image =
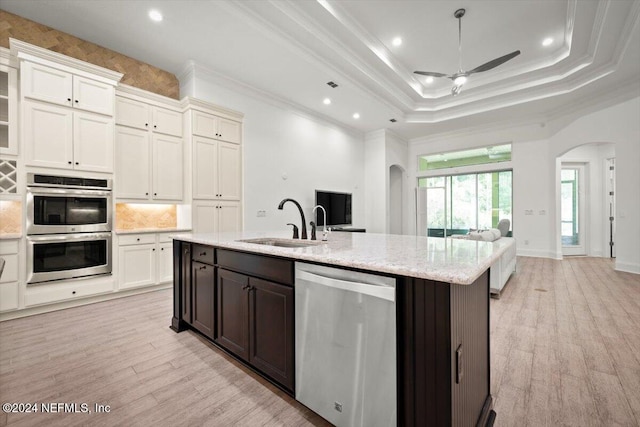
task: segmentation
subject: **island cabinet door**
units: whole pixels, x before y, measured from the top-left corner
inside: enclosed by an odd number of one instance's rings
[[[194,261],[192,263],[192,304],[191,308],[192,322],[192,326],[209,338],[214,339],[214,325],[215,291],[215,269],[213,266]]]
[[[245,360],[249,360],[248,294],[249,284],[249,277],[220,268],[218,268],[217,287],[217,335],[215,342]]]
[[[251,277],[249,281],[249,297],[250,353],[249,362],[254,366],[290,390],[294,391],[294,346],[293,342],[294,332],[294,307],[293,303],[294,292],[292,287],[282,285]]]

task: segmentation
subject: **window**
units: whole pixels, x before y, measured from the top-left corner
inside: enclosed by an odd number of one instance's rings
[[[418,186],[427,188],[426,204],[427,216],[427,230],[419,230],[420,234],[441,237],[456,234],[465,234],[472,229],[480,229],[497,228],[498,222],[502,219],[508,219],[512,222],[512,170],[421,178],[418,181]]]
[[[465,166],[502,162],[511,160],[511,144],[502,144],[499,145],[468,150],[429,155],[419,156],[418,171],[426,171]]]

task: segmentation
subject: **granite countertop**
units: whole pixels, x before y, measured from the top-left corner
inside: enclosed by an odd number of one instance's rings
[[[194,233],[177,234],[170,237],[178,240],[260,254],[277,256],[295,260],[308,261],[372,271],[457,284],[471,284],[499,258],[510,246],[515,245],[515,239],[505,237],[492,242],[476,241],[446,238],[366,233],[330,233],[327,241],[313,246],[292,248],[263,245],[237,241],[242,239],[265,238],[291,238],[291,232],[229,232],[198,234]],[[319,230],[318,237],[322,234]]]
[[[174,233],[179,232],[186,232],[192,230],[189,228],[141,228],[137,229],[118,229],[114,230],[115,234],[122,235],[130,234],[153,233],[163,233],[170,232]]]

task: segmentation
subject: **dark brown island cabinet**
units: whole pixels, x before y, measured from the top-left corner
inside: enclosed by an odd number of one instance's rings
[[[489,272],[485,271],[472,285],[459,285],[408,277],[396,277],[397,371],[397,426],[491,426],[495,417],[490,392],[489,321]],[[177,332],[195,330],[291,395],[295,396],[294,258],[284,258],[208,246],[174,239],[174,311],[171,328]]]

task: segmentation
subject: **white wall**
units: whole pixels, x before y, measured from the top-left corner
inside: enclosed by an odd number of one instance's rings
[[[181,79],[181,96],[191,96],[244,113],[243,137],[244,203],[244,230],[284,230],[289,222],[300,225],[300,215],[293,204],[288,203],[282,212],[276,208],[283,198],[292,198],[298,201],[304,209],[307,225],[313,220],[312,209],[315,203],[315,189],[329,190],[353,193],[352,208],[354,226],[363,227],[365,223],[364,194],[364,143],[362,135],[349,132],[343,128],[308,117],[281,103],[269,100],[247,89],[237,88],[231,89],[206,73],[197,69]],[[259,210],[266,210],[266,217],[256,217]]]
[[[384,233],[390,233],[392,228],[391,223],[392,217],[391,210],[396,208],[392,205],[392,200],[398,200],[397,194],[392,194],[392,190],[401,188],[402,193],[399,198],[403,200],[403,205],[401,210],[402,220],[401,230],[405,234],[409,233],[408,223],[410,218],[407,205],[411,200],[408,194],[409,189],[413,189],[407,175],[408,149],[407,142],[388,130],[384,129],[368,133],[365,137],[366,221],[367,232]],[[402,170],[392,189],[390,169],[392,165]],[[396,232],[397,227],[393,227]]]

